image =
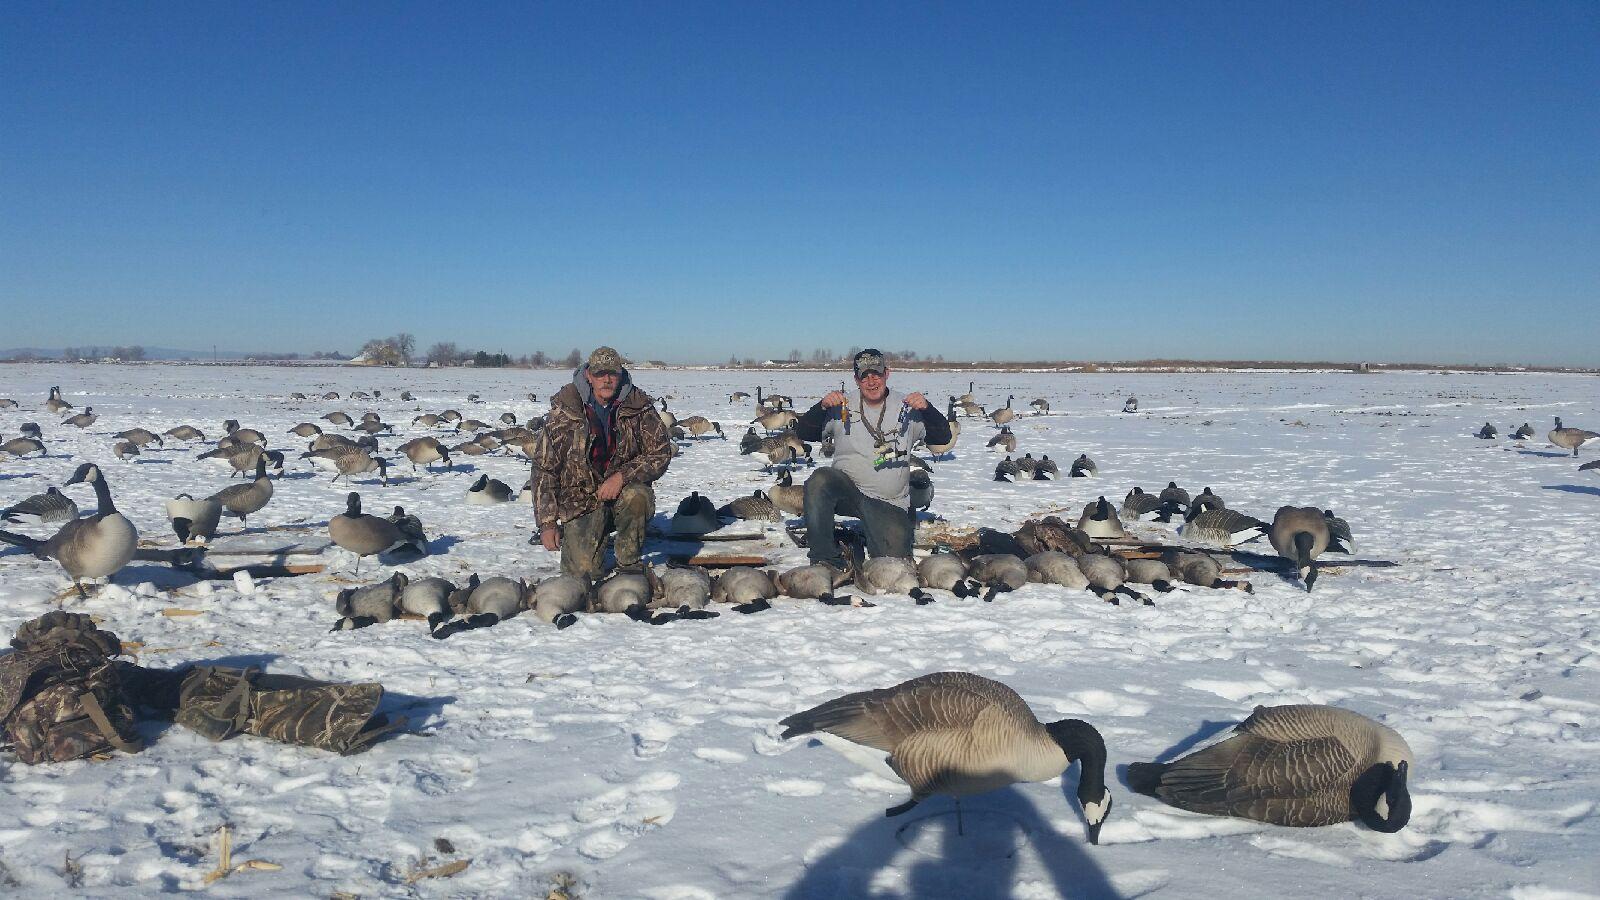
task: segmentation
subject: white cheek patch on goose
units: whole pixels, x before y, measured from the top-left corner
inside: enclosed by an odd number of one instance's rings
[[[1084,803],[1085,818],[1090,825],[1102,823],[1107,813],[1110,805],[1110,795],[1108,790],[1099,802]]]
[[[1391,813],[1385,796],[1380,795],[1376,801],[1375,808],[1376,814],[1383,819],[1387,819]]]

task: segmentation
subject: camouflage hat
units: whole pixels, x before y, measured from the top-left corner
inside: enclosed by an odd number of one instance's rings
[[[868,349],[859,351],[853,359],[854,376],[858,379],[869,373],[886,374],[887,366],[884,355],[876,349]]]
[[[624,367],[624,360],[616,350],[607,346],[601,346],[593,351],[588,358],[588,368],[591,373],[610,372],[620,373]]]

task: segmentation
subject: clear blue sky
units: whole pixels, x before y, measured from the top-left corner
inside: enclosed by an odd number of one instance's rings
[[[1600,365],[1600,3],[995,3],[62,3],[0,3],[0,347],[104,343],[246,350],[356,349],[365,338],[396,332],[516,354],[613,343],[629,355],[689,362],[870,345],[964,358],[1220,358],[1449,360]]]

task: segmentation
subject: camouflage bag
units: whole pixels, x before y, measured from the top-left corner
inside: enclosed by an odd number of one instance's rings
[[[382,685],[375,683],[342,684],[286,675],[263,674],[250,669],[209,666],[196,669],[185,678],[175,720],[214,741],[242,732],[294,744],[319,748],[346,755],[367,749],[375,740],[405,724],[404,716],[391,721],[375,712],[382,698]]]
[[[135,713],[124,692],[113,657],[121,653],[121,644],[115,635],[98,629],[87,615],[55,611],[23,624],[11,642],[14,652],[0,659],[0,730],[23,763],[61,762],[109,753],[114,749],[132,753],[143,749],[137,734]]]

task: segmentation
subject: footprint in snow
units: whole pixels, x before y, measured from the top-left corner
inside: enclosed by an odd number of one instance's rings
[[[630,784],[614,788],[576,804],[572,813],[573,819],[582,826],[594,826],[592,830],[578,841],[576,848],[581,855],[596,860],[608,859],[619,853],[640,836],[670,822],[676,812],[676,803],[669,794],[681,784],[681,777],[674,772],[654,772],[641,777]]]

